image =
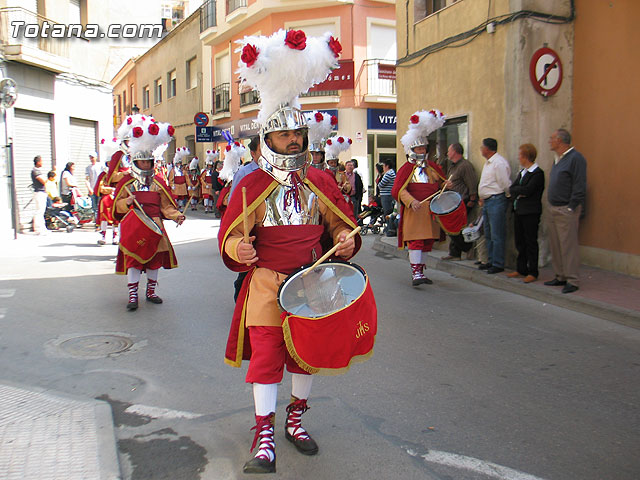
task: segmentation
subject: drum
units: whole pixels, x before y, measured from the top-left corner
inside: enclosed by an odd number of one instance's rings
[[[282,311],[284,339],[289,353],[299,366],[309,373],[320,374],[333,374],[346,372],[353,361],[365,361],[372,353],[377,331],[377,309],[366,271],[356,264],[335,260],[331,260],[311,270],[310,266],[306,266],[292,273],[281,285],[278,292],[278,303]]]
[[[121,222],[121,231],[119,247],[126,255],[133,258],[141,263],[145,263],[152,259],[157,251],[159,243],[163,236],[163,233],[159,226],[149,217],[136,208],[134,208],[127,213]]]
[[[438,221],[443,229],[449,234],[456,235],[465,227],[467,222],[466,207],[462,201],[462,197],[456,192],[452,191],[444,191],[431,199],[430,204],[430,208],[432,213]]]

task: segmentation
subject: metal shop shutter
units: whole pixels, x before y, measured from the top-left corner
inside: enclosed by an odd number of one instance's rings
[[[33,217],[34,205],[32,201],[33,195],[31,173],[34,165],[33,160],[36,155],[41,155],[43,162],[43,168],[48,170],[52,169],[52,136],[51,115],[45,113],[16,109],[15,114],[14,145],[14,156],[16,191],[20,224],[24,230],[29,230]]]
[[[83,196],[89,195],[85,183],[86,173],[86,169],[90,164],[89,157],[89,153],[96,151],[97,142],[96,133],[96,122],[74,118],[70,118],[70,130],[69,147],[70,161],[75,163],[75,168],[74,175],[76,179]]]

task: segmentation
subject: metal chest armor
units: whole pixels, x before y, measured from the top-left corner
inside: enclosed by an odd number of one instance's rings
[[[265,213],[262,223],[264,227],[292,225],[320,225],[320,220],[319,199],[304,182],[297,185],[297,190],[299,202],[297,208],[294,199],[296,189],[280,184],[279,183],[265,200]]]
[[[429,177],[427,171],[427,167],[421,168],[420,166],[416,166],[416,167],[413,171],[410,182],[415,183],[430,183]]]

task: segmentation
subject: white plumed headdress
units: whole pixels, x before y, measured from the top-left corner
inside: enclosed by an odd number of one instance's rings
[[[184,157],[190,155],[190,150],[189,150],[186,146],[177,148],[173,160],[174,164],[181,163]]]
[[[324,152],[324,145],[326,140],[332,132],[334,126],[337,122],[337,118],[326,113],[315,111],[307,114],[309,149],[311,151]]]
[[[191,161],[189,166],[189,170],[197,170],[199,165],[199,160],[197,156],[195,156]]]
[[[231,181],[236,172],[238,171],[242,164],[242,160],[247,150],[245,146],[239,142],[236,141],[226,146],[225,151],[225,155],[223,167],[219,174],[219,178],[226,182]]]
[[[208,164],[213,164],[218,160],[219,156],[219,152],[214,150],[207,150],[206,153],[205,163]]]
[[[407,154],[411,153],[413,148],[419,146],[426,146],[428,143],[428,136],[433,132],[439,129],[444,125],[446,117],[439,110],[423,111],[416,111],[410,118],[408,130],[405,135],[400,139]]]
[[[327,160],[338,159],[340,153],[349,149],[353,141],[350,138],[342,136],[338,136],[330,138],[326,141],[325,150]]]

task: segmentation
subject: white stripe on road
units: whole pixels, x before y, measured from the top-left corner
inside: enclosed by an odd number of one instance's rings
[[[8,309],[0,307],[0,319],[4,319],[6,315]]]
[[[447,452],[430,450],[429,453],[419,456],[427,462],[480,473],[499,480],[544,480],[544,479],[506,467],[489,462],[474,458]],[[418,456],[417,453],[410,449],[406,451],[412,456]]]
[[[158,419],[158,418],[169,419],[177,419],[181,418],[188,419],[195,419],[200,417],[203,415],[190,412],[181,411],[137,404],[135,404],[128,407],[124,412],[137,414],[152,417]]]
[[[0,289],[0,298],[10,298],[14,296],[16,290],[14,289]]]

